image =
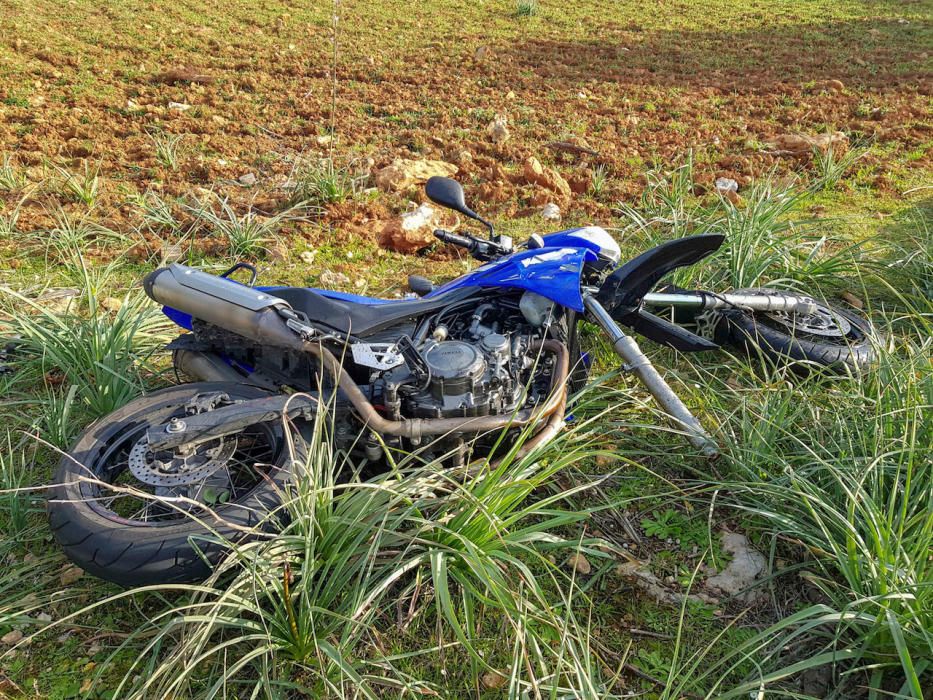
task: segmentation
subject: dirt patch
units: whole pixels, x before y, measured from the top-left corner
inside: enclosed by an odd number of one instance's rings
[[[51,160],[74,168],[89,160],[126,192],[154,191],[178,197],[200,187],[215,189],[246,205],[258,196],[234,184],[245,173],[258,173],[261,195],[271,204],[285,200],[282,187],[298,154],[365,153],[378,171],[398,158],[456,159],[469,193],[498,218],[537,210],[546,203],[549,187],[523,176],[523,164],[533,157],[573,190],[571,198],[559,187],[564,218],[610,221],[614,204],[639,193],[643,168],[654,162],[676,162],[690,149],[698,153],[701,184],[726,175],[743,185],[764,171],[802,167],[771,152],[765,144],[784,134],[844,131],[852,138],[873,139],[878,149],[863,164],[879,173],[870,184],[890,194],[906,153],[912,153],[909,168],[929,168],[929,55],[921,51],[930,24],[886,18],[795,24],[779,17],[756,19],[758,28],[670,30],[600,16],[585,3],[578,12],[594,31],[571,33],[539,22],[532,33],[495,24],[487,35],[478,30],[487,18],[476,8],[459,26],[443,12],[433,27],[422,24],[420,36],[388,9],[349,4],[344,9],[337,73],[336,111],[333,115],[328,23],[317,15],[271,11],[252,15],[235,3],[226,16],[218,8],[193,17],[151,6],[137,13],[121,6],[95,7],[82,0],[62,14],[57,3],[16,1],[1,20],[7,51],[0,66],[0,142],[24,164],[35,166]],[[153,134],[183,135],[178,163],[170,167],[158,159]],[[384,195],[383,205],[398,214],[417,193]],[[329,209],[324,220],[339,223],[357,217],[351,207]],[[125,226],[116,200],[101,204],[113,226]],[[609,184],[597,194],[592,190],[592,171],[603,168]],[[494,138],[488,128],[500,119],[507,125],[509,139]],[[550,146],[583,138],[585,147],[560,150]],[[327,136],[332,119],[337,133]]]

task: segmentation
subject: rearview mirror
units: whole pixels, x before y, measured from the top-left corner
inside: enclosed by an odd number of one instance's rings
[[[434,203],[462,214],[467,217],[478,221],[485,225],[492,235],[493,229],[492,224],[485,220],[468,207],[465,200],[465,196],[462,186],[456,181],[450,178],[438,176],[429,178],[425,187],[426,196]]]

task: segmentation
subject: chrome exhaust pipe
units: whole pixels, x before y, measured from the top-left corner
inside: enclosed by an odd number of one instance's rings
[[[188,314],[194,318],[225,329],[259,343],[302,351],[302,341],[296,332],[289,328],[279,311],[292,309],[286,301],[256,289],[179,264],[173,264],[149,274],[143,281],[144,290],[150,298],[166,307]]]

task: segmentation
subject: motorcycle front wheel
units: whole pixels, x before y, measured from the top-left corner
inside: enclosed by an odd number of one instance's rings
[[[731,310],[722,313],[728,339],[751,354],[761,354],[774,363],[791,362],[800,370],[815,365],[837,372],[860,371],[869,368],[876,360],[876,349],[873,342],[874,332],[870,321],[852,312],[818,300],[815,313],[806,315],[778,312],[752,312],[741,310]],[[778,290],[760,288],[736,290],[745,294],[758,292],[773,295],[787,294]]]
[[[304,441],[297,435],[290,452],[281,420],[252,425],[233,436],[224,436],[182,453],[153,453],[146,451],[146,431],[151,427],[213,408],[212,400],[224,403],[261,398],[270,394],[262,389],[237,383],[210,382],[176,386],[140,397],[89,426],[61,461],[48,505],[50,527],[69,559],[89,573],[124,586],[202,581],[226,549],[225,542],[245,541],[269,524],[269,513],[278,506],[294,462],[304,460]]]

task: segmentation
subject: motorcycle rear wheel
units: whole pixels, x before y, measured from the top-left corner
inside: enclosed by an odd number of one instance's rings
[[[303,438],[295,436],[295,455],[288,451],[283,426],[280,421],[251,425],[239,434],[206,444],[200,464],[218,461],[215,472],[196,483],[167,487],[142,482],[135,474],[147,463],[132,455],[148,429],[185,415],[185,406],[198,394],[227,394],[231,400],[248,400],[268,396],[268,392],[249,385],[220,382],[179,385],[140,397],[89,426],[61,461],[48,505],[49,525],[68,558],[88,573],[124,586],[202,581],[226,550],[223,540],[241,542],[256,534],[249,529],[272,526],[267,514],[280,504],[280,495],[291,474],[292,458],[300,463],[305,454]]]
[[[817,365],[834,372],[863,371],[876,361],[877,352],[873,342],[874,332],[870,321],[852,312],[817,300],[817,313],[807,316],[769,312],[752,312],[741,310],[732,310],[721,313],[729,341],[751,354],[758,354],[777,364],[791,362],[797,371],[805,371],[807,366]],[[778,289],[739,289],[743,293],[761,292],[776,295],[783,294]]]

